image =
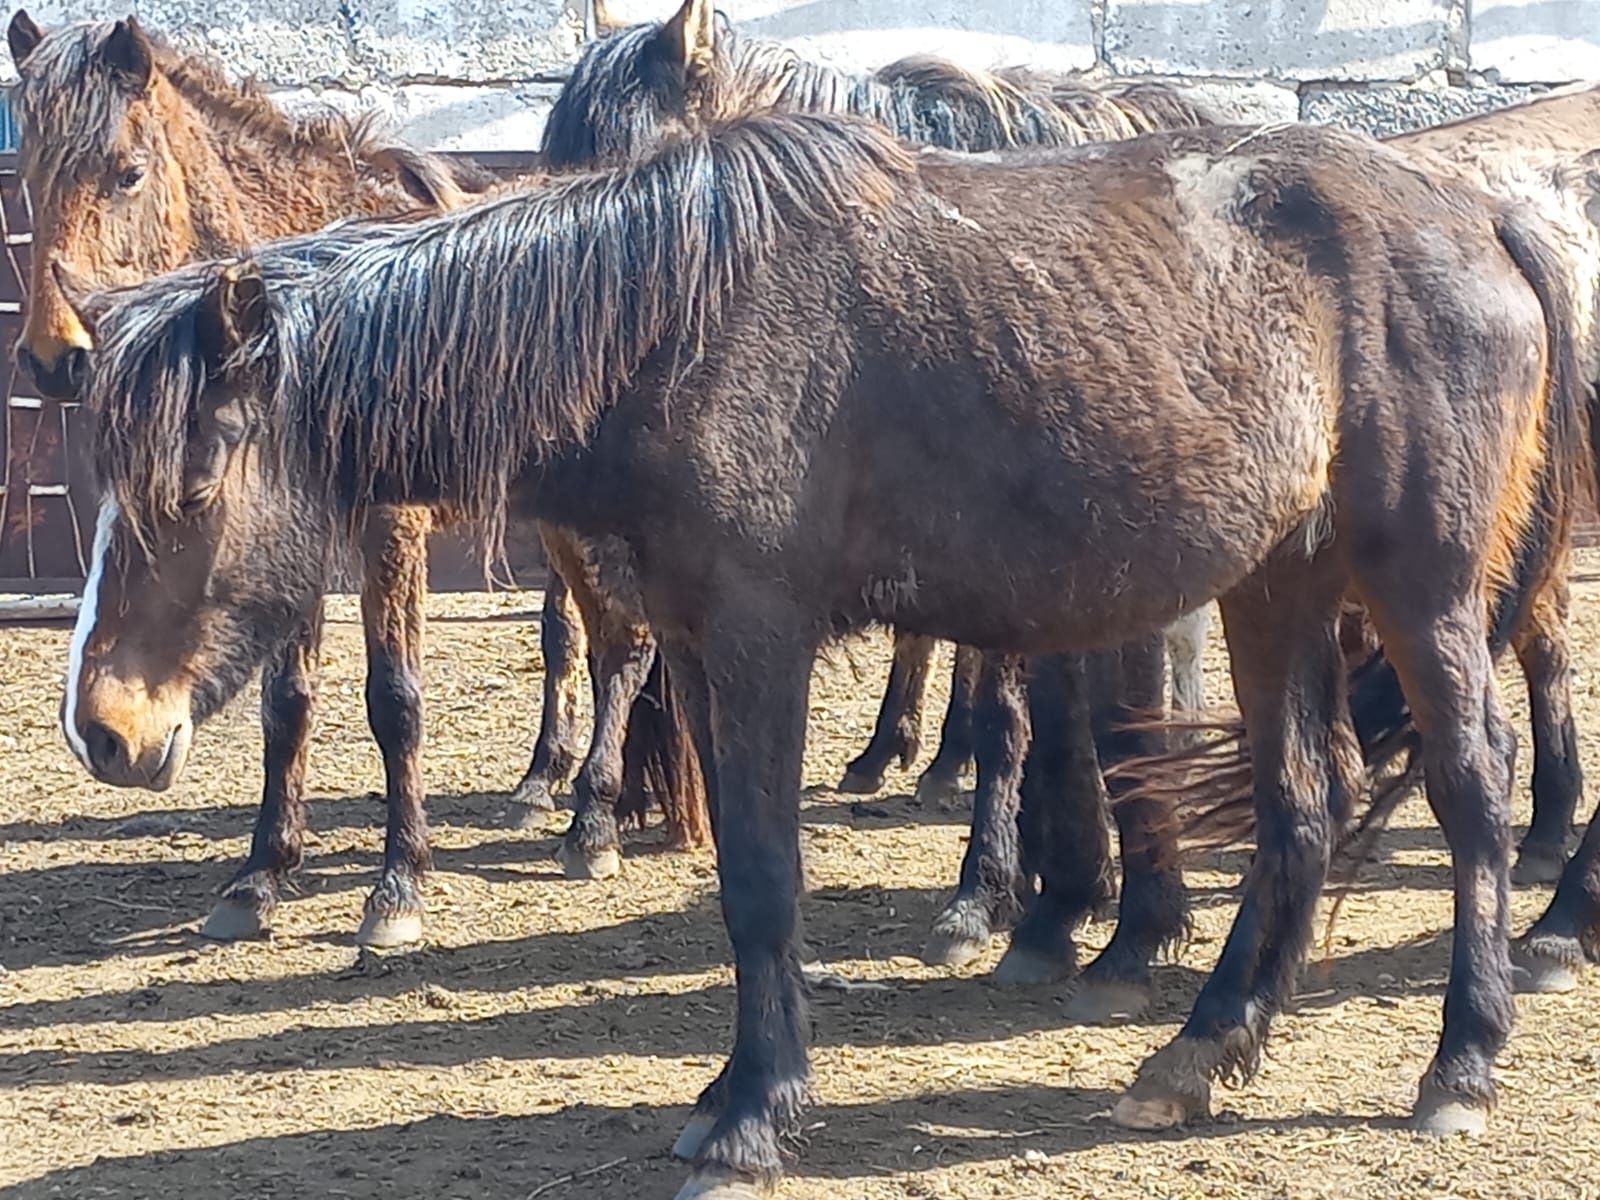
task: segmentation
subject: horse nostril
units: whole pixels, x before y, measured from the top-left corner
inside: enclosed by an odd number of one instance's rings
[[[121,737],[99,722],[92,722],[84,729],[83,736],[89,764],[96,774],[101,776],[125,774],[129,763],[128,747]]]
[[[87,368],[87,354],[81,347],[72,346],[63,351],[56,368],[64,380],[69,393],[75,397],[79,394],[82,388]]]
[[[28,376],[36,382],[42,373],[41,365],[35,354],[26,345],[17,345],[15,353],[16,361],[18,365]]]

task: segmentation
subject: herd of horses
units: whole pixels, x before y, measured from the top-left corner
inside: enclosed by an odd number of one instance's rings
[[[826,641],[875,622],[895,630],[895,661],[875,733],[841,788],[876,791],[889,762],[915,759],[933,639],[959,645],[941,748],[920,787],[944,793],[976,762],[973,830],[957,889],[924,954],[959,963],[1014,925],[998,974],[1015,983],[1076,977],[1077,1016],[1125,1013],[1148,1000],[1152,956],[1187,929],[1181,850],[1187,837],[1254,839],[1237,919],[1182,1031],[1143,1064],[1113,1117],[1130,1128],[1168,1128],[1206,1115],[1212,1082],[1254,1069],[1273,1015],[1291,995],[1331,865],[1369,840],[1397,795],[1420,779],[1453,855],[1455,929],[1442,1035],[1413,1112],[1431,1133],[1481,1130],[1495,1098],[1492,1063],[1512,1028],[1512,989],[1567,990],[1600,954],[1600,820],[1571,854],[1579,777],[1566,626],[1571,533],[1600,457],[1600,88],[1576,88],[1383,143],[1322,127],[1224,125],[1179,89],[973,72],[923,58],[852,76],[731,31],[704,0],[687,0],[669,21],[611,31],[586,47],[549,118],[537,173],[508,181],[404,147],[338,117],[295,118],[125,20],[41,30],[20,11],[8,29],[35,239],[27,323],[16,353],[44,391],[88,405],[102,499],[61,709],[67,742],[99,780],[162,789],[180,777],[194,730],[261,670],[266,785],[251,851],[204,926],[218,938],[261,933],[300,848],[323,595],[352,542],[361,550],[369,719],[387,771],[386,858],[359,936],[385,946],[420,936],[429,848],[423,812],[421,654],[427,532],[448,523],[474,528],[492,558],[510,515],[536,518],[553,573],[541,630],[547,668],[540,736],[517,798],[544,808],[577,767],[563,862],[579,878],[617,871],[620,824],[659,802],[674,842],[714,841],[739,993],[733,1051],[674,1147],[694,1165],[680,1196],[732,1200],[769,1184],[808,1087],[798,814],[811,662]],[[1509,914],[1514,739],[1492,679],[1496,657],[1516,652],[1533,698],[1535,818],[1514,867],[1519,882],[1557,882],[1545,915],[1513,943]],[[1198,708],[1203,612],[1219,601],[1242,724],[1233,737],[1195,739],[1163,719],[1169,655],[1176,708]],[[1077,974],[1075,929],[1115,899],[1119,925],[1107,949]],[[579,766],[576,691],[588,658],[596,724]]]

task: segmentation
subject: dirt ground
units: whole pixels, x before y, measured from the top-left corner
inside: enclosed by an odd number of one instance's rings
[[[65,748],[55,722],[66,630],[0,628],[0,1186],[8,1196],[667,1198],[683,1176],[665,1152],[730,1041],[733,997],[710,854],[661,855],[650,831],[634,836],[623,876],[608,882],[568,883],[551,860],[565,812],[536,832],[516,831],[501,794],[523,771],[535,724],[539,669],[535,594],[435,597],[430,635],[428,773],[438,870],[429,883],[427,944],[406,953],[358,954],[351,938],[381,850],[380,763],[364,727],[359,626],[349,599],[335,600],[311,779],[311,837],[299,895],[282,905],[271,941],[218,946],[194,933],[215,892],[244,854],[260,784],[260,738],[252,695],[199,732],[187,776],[166,795],[108,789],[89,781]],[[924,968],[915,956],[958,867],[967,806],[918,807],[899,773],[879,800],[862,806],[829,790],[867,735],[887,663],[887,637],[878,633],[838,649],[817,669],[803,834],[813,891],[805,902],[809,941],[839,975],[878,987],[817,992],[813,1057],[817,1095],[780,1196],[792,1200],[850,1197],[1555,1197],[1600,1195],[1600,972],[1571,995],[1519,998],[1517,1032],[1498,1066],[1503,1102],[1482,1141],[1422,1141],[1401,1125],[1436,1036],[1448,959],[1449,875],[1441,840],[1421,802],[1410,801],[1304,980],[1296,1011],[1278,1020],[1261,1073],[1246,1087],[1219,1090],[1217,1120],[1176,1137],[1118,1130],[1106,1115],[1140,1058],[1174,1033],[1233,915],[1240,855],[1191,878],[1199,936],[1159,972],[1160,1002],[1146,1018],[1114,1028],[1074,1027],[1062,1015],[1066,986],[1011,993],[984,980],[997,954],[959,973]],[[1576,699],[1587,775],[1600,781],[1600,587],[1582,583],[1576,608],[1581,663]],[[1543,889],[1515,896],[1519,928],[1546,903]],[[1525,693],[1509,676],[1506,692],[1524,731]],[[1214,647],[1210,683],[1218,701],[1227,687]],[[1525,752],[1517,819],[1527,820]]]

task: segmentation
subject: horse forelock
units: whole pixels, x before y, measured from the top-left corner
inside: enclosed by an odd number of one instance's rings
[[[479,523],[493,551],[510,481],[524,465],[580,440],[653,351],[670,343],[686,365],[700,354],[731,290],[765,262],[787,230],[839,222],[888,203],[914,168],[906,152],[873,125],[849,120],[774,116],[670,143],[654,158],[631,167],[566,178],[536,191],[514,192],[428,220],[403,223],[353,222],[259,247],[251,256],[267,288],[266,332],[246,349],[262,387],[252,419],[265,461],[317,491],[330,516],[384,497],[384,489],[436,499]],[[129,519],[150,526],[179,511],[185,437],[207,387],[201,312],[219,267],[204,263],[113,294],[99,327],[91,383],[96,468]]]
[[[51,176],[71,174],[81,161],[108,156],[114,148],[132,97],[101,63],[101,50],[115,26],[110,22],[80,22],[55,29],[37,45],[19,71],[19,81],[12,91],[12,102],[22,128],[21,152],[26,162],[36,164],[41,173]]]

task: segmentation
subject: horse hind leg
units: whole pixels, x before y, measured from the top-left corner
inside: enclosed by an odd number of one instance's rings
[[[934,759],[919,778],[915,797],[922,803],[942,803],[954,800],[961,792],[961,776],[973,756],[973,712],[983,661],[983,653],[971,647],[957,646],[955,650],[950,695],[941,730],[940,744]]]
[[[566,785],[579,761],[578,742],[578,700],[587,648],[584,626],[568,584],[555,563],[551,561],[549,585],[546,589],[540,627],[541,652],[544,664],[543,697],[539,728],[529,767],[511,795],[512,802],[527,807],[530,821],[535,813],[554,809],[556,793]]]
[[[1573,822],[1584,787],[1571,701],[1572,663],[1568,627],[1569,593],[1565,563],[1535,599],[1527,626],[1513,643],[1528,686],[1534,741],[1533,790],[1533,820],[1519,849],[1512,875],[1513,882],[1520,885],[1556,882],[1560,878],[1573,842]]]
[[[1019,855],[1018,813],[1024,760],[1030,737],[1021,658],[986,654],[974,709],[974,729],[978,767],[978,787],[975,795],[972,827],[956,893],[936,919],[922,958],[930,965],[960,966],[972,961],[985,950],[993,932],[1015,922],[1022,915],[1028,898],[1028,883],[1023,875]]]
[[[1136,1016],[1147,1007],[1155,992],[1150,967],[1163,948],[1181,943],[1190,931],[1188,900],[1179,863],[1178,846],[1169,805],[1164,799],[1126,794],[1129,784],[1112,772],[1111,806],[1119,832],[1122,881],[1116,929],[1109,943],[1084,972],[1067,1009],[1070,1018],[1088,1023]],[[1125,644],[1118,654],[1099,657],[1115,660],[1115,672],[1101,671],[1095,728],[1100,760],[1108,769],[1128,759],[1156,753],[1163,749],[1163,735],[1138,725],[1163,708],[1166,640],[1159,635]]]
[[[1147,1059],[1114,1110],[1113,1120],[1127,1128],[1168,1128],[1208,1114],[1212,1081],[1220,1077],[1248,1076],[1256,1066],[1272,1013],[1286,1000],[1311,938],[1314,910],[1327,870],[1331,846],[1330,811],[1346,799],[1333,793],[1358,786],[1361,762],[1344,692],[1344,666],[1335,629],[1343,580],[1324,555],[1321,561],[1271,563],[1224,600],[1223,612],[1236,692],[1250,739],[1259,845],[1239,909],[1219,959],[1178,1036]]]
[[[264,783],[262,800],[248,858],[229,882],[200,930],[204,936],[222,941],[256,937],[267,931],[286,875],[300,865],[305,821],[304,800],[305,769],[312,717],[317,697],[323,609],[320,603],[313,615],[262,671],[261,713],[264,736]]]
[[[422,659],[427,583],[427,539],[432,518],[425,508],[372,509],[363,536],[365,571],[361,600],[367,652],[366,705],[369,725],[381,750],[386,774],[387,821],[384,862],[378,883],[367,899],[358,943],[385,948],[421,939],[424,907],[420,885],[433,864],[424,807],[425,793],[421,764],[423,737]]]
[[[1109,828],[1105,818],[1105,792],[1093,732],[1089,681],[1085,663],[1080,655],[1047,655],[1031,661],[1028,683],[1029,718],[1033,735],[1023,769],[1021,827],[1023,872],[1040,877],[1039,889],[991,976],[997,984],[1016,986],[1053,982],[1071,976],[1077,962],[1074,934],[1079,925],[1114,898]]]
[[[849,764],[837,790],[849,794],[871,795],[882,789],[886,769],[897,759],[902,770],[910,768],[920,752],[923,709],[928,672],[936,642],[932,637],[896,631],[890,674],[871,738],[861,754]]]

